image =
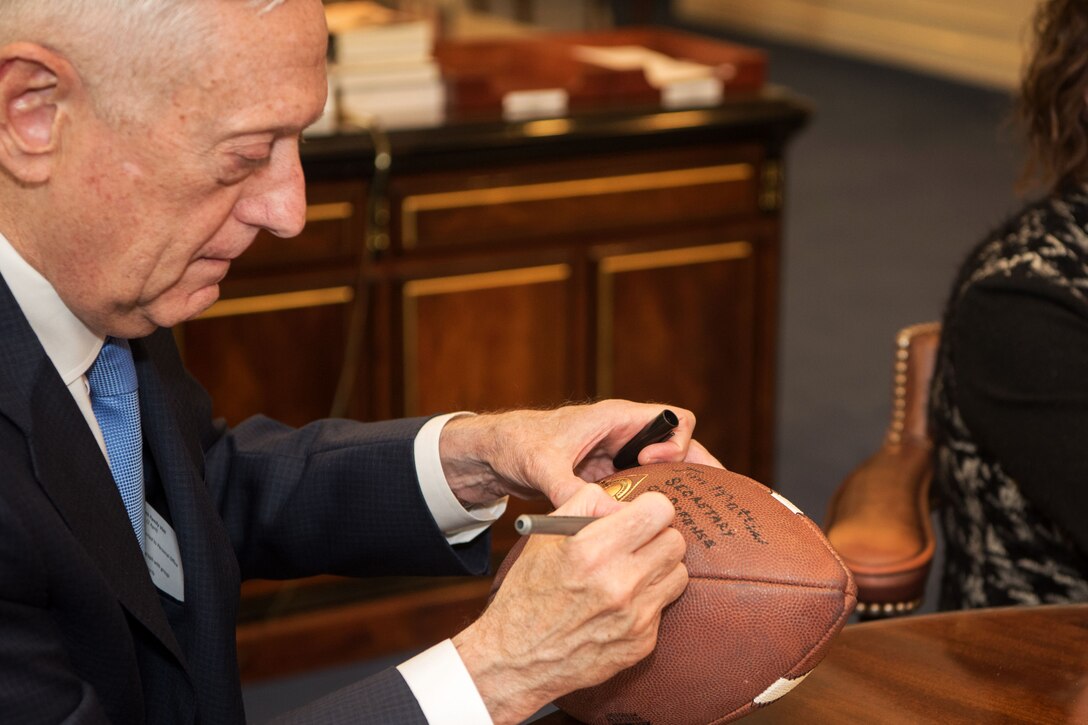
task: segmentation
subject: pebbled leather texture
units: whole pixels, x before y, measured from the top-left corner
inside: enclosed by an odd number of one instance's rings
[[[572,693],[556,701],[559,707],[582,722],[604,725],[648,723],[655,725],[705,725],[729,722],[784,694],[822,659],[834,635],[842,628],[856,604],[856,589],[850,572],[832,548],[818,526],[762,484],[730,471],[692,464],[654,464],[624,471],[600,483],[616,497],[627,501],[647,491],[661,491],[673,501],[678,513],[673,524],[687,539],[688,589],[663,612],[656,648],[647,658],[599,685]],[[496,588],[521,549],[517,546],[503,563],[496,578]]]

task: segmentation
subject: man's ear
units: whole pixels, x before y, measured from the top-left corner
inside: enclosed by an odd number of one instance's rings
[[[49,180],[59,144],[63,105],[70,98],[72,84],[79,81],[71,65],[56,52],[31,43],[16,43],[0,48],[0,165],[19,181],[26,184],[37,184]]]

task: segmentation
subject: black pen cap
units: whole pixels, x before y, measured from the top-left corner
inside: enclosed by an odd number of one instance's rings
[[[642,449],[649,445],[663,441],[672,435],[672,431],[679,423],[678,418],[673,411],[665,409],[651,421],[637,434],[623,446],[613,459],[613,464],[617,471],[638,466],[638,456]]]

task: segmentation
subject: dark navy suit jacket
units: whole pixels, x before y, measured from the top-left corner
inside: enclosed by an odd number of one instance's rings
[[[139,382],[149,500],[156,501],[177,532],[184,571],[185,602],[178,602],[154,588],[109,470],[86,422],[0,277],[0,723],[237,723],[244,720],[234,638],[240,579],[251,577],[283,578],[323,573],[351,575],[481,573],[487,568],[487,535],[467,546],[448,546],[422,500],[414,470],[413,441],[422,419],[376,424],[326,420],[295,430],[259,416],[231,429],[212,423],[209,397],[183,368],[170,331],[162,330],[132,344]],[[393,668],[289,715],[291,722],[423,723],[424,719],[403,679]]]

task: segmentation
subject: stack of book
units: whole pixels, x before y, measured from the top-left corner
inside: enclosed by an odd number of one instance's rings
[[[364,122],[373,118],[385,127],[427,126],[440,122],[444,115],[446,96],[439,67],[433,56],[435,30],[433,21],[429,18],[391,9],[374,2],[357,0],[327,5],[326,10],[331,38],[333,58],[330,75],[341,115],[348,121]]]

